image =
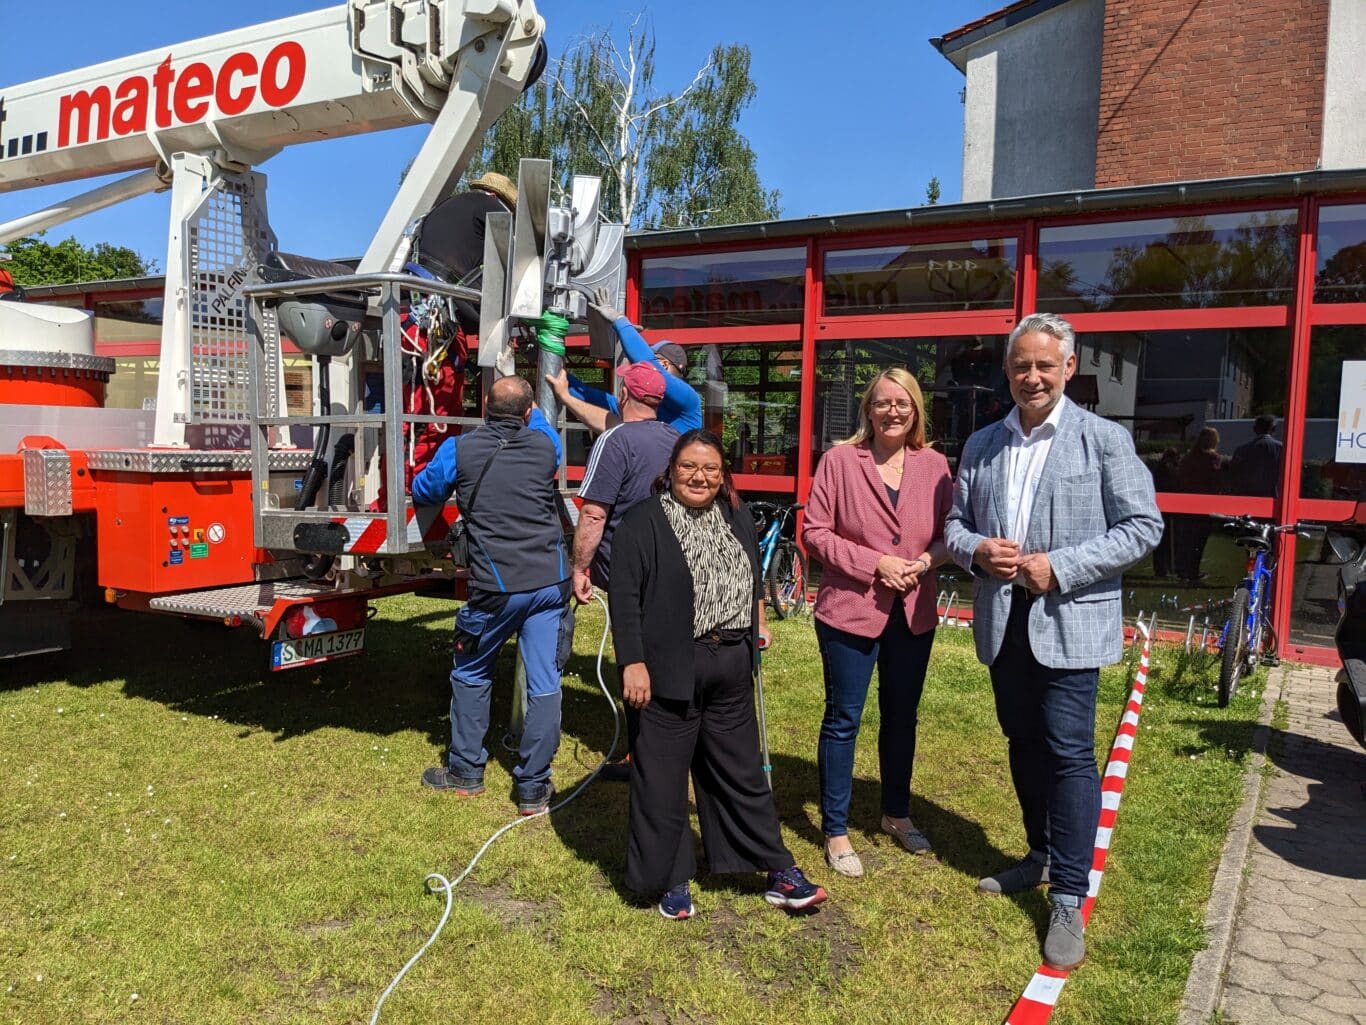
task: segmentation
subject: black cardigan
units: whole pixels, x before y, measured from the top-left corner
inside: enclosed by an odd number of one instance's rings
[[[691,576],[680,545],[656,495],[630,508],[614,533],[608,593],[618,666],[644,661],[650,674],[652,695],[668,699],[688,700],[694,693],[693,645],[694,595]],[[763,600],[763,581],[760,573],[756,525],[747,504],[733,510],[719,497],[716,504],[749,558],[754,578],[755,601]],[[751,652],[758,658],[756,610],[751,626]]]

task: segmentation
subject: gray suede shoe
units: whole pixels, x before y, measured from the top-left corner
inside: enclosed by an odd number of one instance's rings
[[[1080,909],[1062,904],[1054,903],[1051,911],[1049,928],[1043,944],[1043,961],[1050,967],[1060,970],[1070,970],[1081,964],[1085,958],[1084,927]]]
[[[1048,862],[1041,862],[1031,857],[1027,857],[1018,863],[994,875],[980,879],[978,886],[978,892],[996,895],[1005,895],[1026,891],[1049,881]]]

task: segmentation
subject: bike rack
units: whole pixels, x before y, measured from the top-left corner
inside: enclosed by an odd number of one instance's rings
[[[1191,613],[1185,637],[1184,649],[1186,654],[1190,654],[1192,649],[1192,644],[1195,627],[1195,615]]]
[[[947,602],[949,593],[947,588],[943,588],[938,594],[936,598],[936,608],[944,608],[945,612],[939,615],[939,625],[946,625],[947,617]]]
[[[945,610],[944,621],[946,625],[962,626],[961,618],[959,610],[959,592],[955,589],[949,595]],[[950,625],[949,618],[952,613],[953,619]]]

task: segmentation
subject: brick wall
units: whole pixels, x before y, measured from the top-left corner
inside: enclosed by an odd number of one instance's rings
[[[1319,160],[1323,118],[1324,76],[1330,0],[1106,0],[1096,167],[1096,187],[1104,187],[1312,169]]]

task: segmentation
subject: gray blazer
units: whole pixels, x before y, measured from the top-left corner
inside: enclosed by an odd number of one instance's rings
[[[1062,669],[1087,669],[1118,661],[1122,656],[1121,572],[1155,549],[1164,530],[1150,473],[1138,458],[1130,435],[1120,426],[1067,402],[1040,477],[1023,553],[1047,552],[1059,587],[1033,602],[1029,614],[1029,635],[1034,656],[1045,666]],[[1002,421],[975,432],[966,443],[956,478],[954,503],[945,527],[945,541],[953,560],[973,574],[973,626],[977,655],[984,664],[991,664],[1001,649],[1012,598],[1012,584],[993,578],[972,563],[974,550],[985,537],[1007,537],[1006,508],[1009,430]]]

